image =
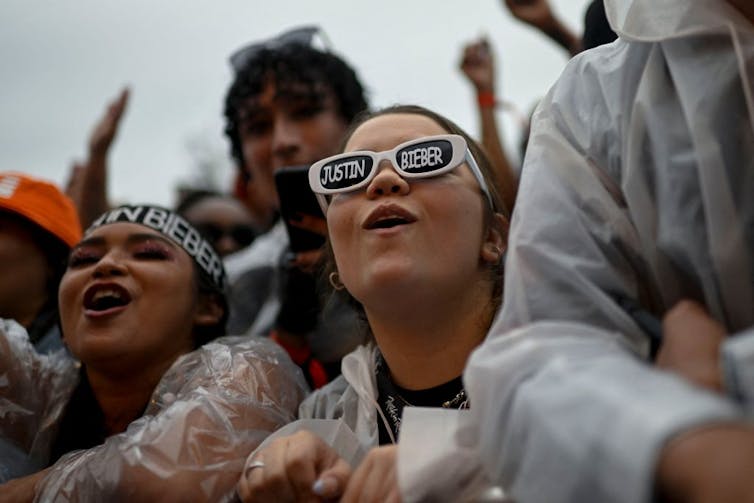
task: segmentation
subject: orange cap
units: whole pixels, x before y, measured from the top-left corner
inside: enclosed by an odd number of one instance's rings
[[[71,247],[78,243],[82,236],[82,231],[78,216],[73,202],[53,184],[21,173],[7,172],[0,174],[0,210],[7,210],[18,214],[26,218],[52,234]]]

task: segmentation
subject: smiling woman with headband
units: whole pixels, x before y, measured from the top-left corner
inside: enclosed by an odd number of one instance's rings
[[[470,406],[460,377],[470,352],[483,340],[501,301],[502,259],[506,244],[507,216],[495,187],[494,172],[486,156],[470,137],[447,119],[421,107],[397,106],[360,119],[346,137],[344,152],[315,163],[309,171],[310,184],[326,214],[331,254],[329,278],[339,295],[346,295],[362,314],[373,342],[344,357],[341,377],[308,398],[299,409],[300,420],[284,430],[250,456],[237,490],[244,501],[343,497],[342,501],[391,501],[396,499],[396,445],[404,409],[413,406],[458,409]],[[325,424],[353,430],[363,451],[371,450],[357,467],[360,455],[350,456],[322,439]]]
[[[26,451],[31,475],[0,486],[0,501],[107,501],[116,499],[216,501],[231,492],[247,454],[269,433],[292,419],[306,388],[298,370],[278,347],[269,341],[253,338],[216,338],[224,334],[227,311],[224,290],[225,274],[219,256],[199,232],[178,215],[161,207],[143,205],[119,207],[97,218],[71,252],[68,266],[61,282],[59,296],[63,340],[76,361],[61,353],[42,358],[34,352],[22,327],[12,322],[0,321],[0,381],[0,439]],[[13,462],[0,453],[0,467]]]

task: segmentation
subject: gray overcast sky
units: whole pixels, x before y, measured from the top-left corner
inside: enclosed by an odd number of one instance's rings
[[[471,89],[456,67],[464,44],[484,33],[489,37],[498,61],[498,93],[525,112],[555,81],[567,59],[565,53],[545,38],[512,18],[499,0],[382,0],[373,2],[336,0],[299,1],[289,0],[108,0],[2,0],[0,7],[0,61],[3,69],[0,99],[0,170],[19,170],[63,184],[72,161],[84,155],[87,137],[106,104],[125,85],[131,86],[131,99],[110,159],[110,193],[112,200],[172,204],[175,183],[192,178],[196,163],[187,146],[191,138],[200,138],[218,158],[227,159],[227,148],[222,132],[222,102],[231,78],[226,55],[252,40],[266,38],[298,24],[318,24],[325,30],[336,52],[353,64],[369,91],[374,108],[395,103],[419,103],[445,114],[474,134],[478,133]],[[550,0],[554,10],[570,27],[580,31],[586,0]],[[519,131],[510,115],[501,111],[506,146],[514,151]]]

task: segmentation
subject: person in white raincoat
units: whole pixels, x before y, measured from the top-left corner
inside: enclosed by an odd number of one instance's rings
[[[44,356],[35,352],[24,329],[14,322],[0,319],[0,446],[0,473],[9,468],[16,478],[22,463],[28,475],[0,485],[0,501],[217,501],[230,497],[247,455],[271,432],[295,418],[295,411],[308,390],[299,369],[289,360],[284,351],[271,341],[254,338],[223,337],[228,310],[224,296],[224,272],[218,255],[193,227],[178,215],[159,207],[142,205],[116,208],[95,221],[72,251],[60,288],[60,312],[63,340],[74,359],[63,351]]]
[[[482,470],[519,502],[644,502],[657,494],[680,501],[750,501],[753,493],[754,433],[749,413],[754,402],[754,15],[754,4],[741,0],[606,0],[607,15],[620,40],[574,57],[536,112],[513,220],[506,269],[504,306],[485,343],[473,354],[463,378],[473,406],[447,433],[448,446],[442,454],[428,452],[406,435],[398,453],[399,478],[403,500],[453,501],[464,485],[462,475]],[[711,363],[718,390],[708,390],[686,372],[666,373],[651,364],[652,319],[664,319],[665,344],[679,343],[686,355],[710,350],[699,359]],[[715,325],[728,337],[709,344],[703,327]],[[677,316],[685,319],[685,333],[677,334]],[[404,433],[421,417],[404,418]],[[457,474],[458,464],[469,468]]]

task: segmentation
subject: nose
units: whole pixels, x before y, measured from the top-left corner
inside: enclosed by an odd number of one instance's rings
[[[410,184],[404,179],[389,165],[389,161],[383,161],[383,165],[380,167],[378,172],[369,184],[366,191],[367,195],[370,199],[390,194],[401,195],[407,195],[410,191]]]
[[[299,128],[295,121],[288,117],[277,117],[274,123],[271,150],[276,161],[282,166],[295,164],[301,150],[301,137]]]
[[[102,257],[96,264],[92,274],[94,278],[99,279],[114,276],[121,276],[125,275],[127,268],[123,262],[111,252]]]

